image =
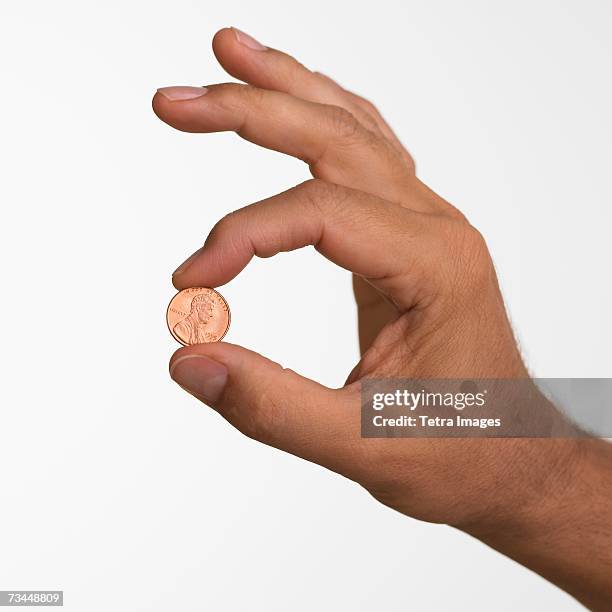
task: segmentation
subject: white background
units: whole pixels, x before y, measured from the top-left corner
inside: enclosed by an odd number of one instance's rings
[[[297,161],[253,146],[232,134],[192,135],[174,131],[154,117],[149,102],[157,86],[227,81],[209,49],[211,37],[220,26],[235,25],[375,100],[415,157],[421,178],[466,213],[487,238],[496,262],[511,315],[532,372],[541,377],[610,377],[611,152],[611,4],[602,1],[440,2],[274,2],[1,0],[0,9],[1,105],[0,241],[2,342],[0,404],[0,589],[64,589],[67,610],[92,611],[481,610],[577,610],[579,605],[545,581],[453,529],[416,522],[381,506],[356,485],[322,469],[242,437],[213,412],[182,392],[167,376],[167,358],[176,347],[163,321],[174,267],[201,244],[213,222],[232,209],[280,191],[307,178],[307,168]],[[358,357],[349,275],[308,250],[254,263],[222,291],[232,306],[233,324],[228,338],[327,384],[339,386]]]

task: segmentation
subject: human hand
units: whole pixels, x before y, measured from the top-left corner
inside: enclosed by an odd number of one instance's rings
[[[321,74],[310,72],[288,55],[262,46],[234,29],[220,30],[212,45],[219,61],[230,74],[248,84],[224,84],[201,88],[164,88],[154,97],[153,106],[159,118],[178,129],[191,132],[233,131],[256,144],[291,155],[308,163],[314,179],[283,193],[231,213],[216,224],[203,246],[172,276],[176,288],[223,285],[233,279],[254,256],[265,257],[313,244],[324,257],[352,272],[360,320],[361,359],[341,389],[328,389],[243,348],[225,342],[179,348],[170,361],[173,380],[216,410],[246,435],[334,470],[363,485],[378,500],[412,517],[454,525],[487,540],[502,529],[514,537],[545,522],[577,468],[577,444],[570,440],[470,439],[364,439],[360,437],[360,381],[364,378],[523,378],[528,377],[513,336],[485,241],[460,212],[417,179],[412,159],[373,106]]]

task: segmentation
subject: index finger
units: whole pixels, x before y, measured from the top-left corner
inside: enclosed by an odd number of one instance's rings
[[[439,261],[443,240],[441,234],[433,229],[434,217],[398,206],[365,193],[315,180],[311,180],[276,196],[251,205],[227,215],[212,230],[203,247],[175,272],[172,283],[179,289],[195,286],[219,286],[232,280],[254,256],[265,257],[311,245],[332,262],[365,278],[384,293],[390,296],[399,308],[410,308],[418,301],[419,291],[437,277],[439,272],[434,262]]]

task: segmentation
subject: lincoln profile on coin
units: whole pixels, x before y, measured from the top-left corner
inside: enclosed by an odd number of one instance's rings
[[[214,304],[213,300],[206,294],[199,294],[194,297],[191,302],[191,309],[190,314],[174,326],[173,330],[176,335],[188,344],[199,344],[209,342],[214,339],[210,333],[205,330],[207,324],[213,316]]]

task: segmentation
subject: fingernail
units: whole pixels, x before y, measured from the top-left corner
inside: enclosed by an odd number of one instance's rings
[[[165,87],[157,89],[157,92],[170,101],[184,101],[199,98],[208,92],[208,89],[204,87],[182,86],[173,86],[171,87]]]
[[[239,43],[253,50],[260,51],[267,50],[267,47],[258,42],[258,41],[246,33],[237,28],[233,27],[232,28]]]
[[[186,271],[187,269],[193,262],[200,253],[202,251],[203,247],[195,252],[190,256],[174,271],[172,275],[173,277]]]
[[[212,404],[218,401],[226,384],[228,373],[227,368],[219,362],[202,355],[188,355],[178,358],[172,365],[170,371],[171,378],[179,385],[194,395]]]

